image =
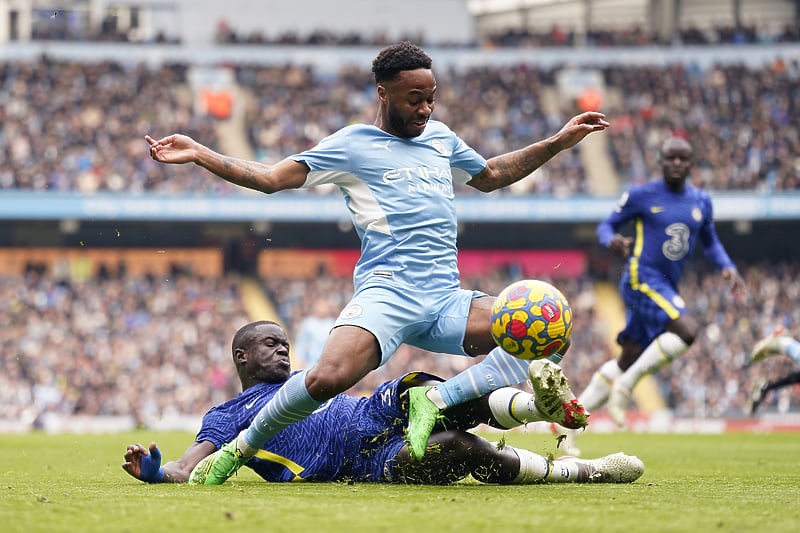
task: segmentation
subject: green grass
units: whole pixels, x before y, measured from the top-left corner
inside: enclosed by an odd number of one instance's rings
[[[0,435],[0,530],[7,533],[26,531],[134,532],[289,531],[353,532],[408,531],[576,532],[587,533],[620,532],[795,532],[800,524],[800,434],[642,435],[629,433],[584,435],[580,443],[586,457],[621,451],[641,456],[647,468],[643,477],[632,485],[570,485],[488,486],[469,481],[446,487],[332,483],[318,484],[266,484],[246,469],[220,487],[191,487],[184,485],[147,485],[130,478],[120,467],[126,444],[157,439],[167,460],[180,456],[193,437],[184,433],[134,433],[109,435]],[[521,432],[508,434],[506,442],[545,453],[554,449],[552,435]]]

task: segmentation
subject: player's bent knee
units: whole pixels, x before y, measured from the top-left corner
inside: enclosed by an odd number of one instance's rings
[[[345,392],[359,381],[361,377],[348,376],[346,373],[321,371],[315,367],[310,370],[306,376],[306,387],[309,394],[316,400],[321,401],[325,401],[332,398],[338,394]]]

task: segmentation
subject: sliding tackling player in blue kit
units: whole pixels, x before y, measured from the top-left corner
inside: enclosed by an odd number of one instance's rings
[[[370,372],[387,362],[402,342],[436,353],[488,357],[439,386],[409,388],[410,413],[407,437],[412,456],[419,460],[425,455],[427,440],[442,410],[502,387],[530,380],[540,409],[554,422],[566,427],[585,427],[586,419],[558,365],[538,360],[531,365],[498,349],[490,333],[490,312],[494,299],[483,293],[461,288],[457,260],[457,225],[453,184],[464,184],[486,193],[505,187],[527,177],[561,151],[570,148],[590,134],[609,127],[602,113],[586,112],[571,119],[553,136],[515,151],[486,160],[441,122],[432,120],[437,88],[430,57],[416,45],[405,42],[382,49],[372,64],[379,106],[375,124],[347,125],[304,152],[289,157],[273,165],[224,156],[179,133],[158,140],[146,135],[152,159],[164,163],[193,163],[234,184],[267,193],[334,183],[340,189],[362,245],[361,256],[354,270],[354,296],[339,315],[317,362],[310,368],[291,377],[245,431],[210,458],[206,484],[221,484],[254,455],[269,438],[315,411],[324,402],[352,387]]]
[[[428,380],[439,380],[435,376],[416,372],[384,383],[368,398],[340,394],[321,405],[314,413],[267,440],[246,465],[268,482],[341,481],[442,484],[455,482],[471,474],[479,482],[505,484],[560,483],[630,483],[642,476],[644,465],[638,458],[619,453],[591,460],[564,458],[553,460],[523,449],[491,442],[466,430],[483,423],[502,429],[518,426],[537,417],[531,394],[517,389],[504,388],[446,411],[447,430],[438,425],[430,439],[431,450],[421,462],[412,460],[404,440],[404,427],[408,419],[401,397],[406,389]],[[197,465],[248,426],[262,407],[276,394],[291,375],[288,339],[283,328],[270,320],[246,324],[235,334],[231,346],[233,359],[243,392],[234,398],[214,407],[206,413],[195,441],[179,459],[161,465],[161,451],[154,442],[147,447],[137,444],[127,445],[123,469],[135,478],[150,483],[166,482],[199,485],[204,483],[205,473]]]

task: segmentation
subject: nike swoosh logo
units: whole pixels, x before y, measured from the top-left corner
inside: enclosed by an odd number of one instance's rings
[[[654,214],[663,212],[665,209],[664,207],[660,206],[654,206],[650,208],[651,213],[655,213]]]
[[[261,396],[257,396],[256,398],[245,404],[245,408],[246,410],[250,410],[255,404],[260,397]]]

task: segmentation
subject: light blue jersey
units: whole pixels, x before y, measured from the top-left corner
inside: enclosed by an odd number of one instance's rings
[[[310,170],[304,188],[333,183],[341,189],[362,245],[361,255],[354,272],[355,296],[338,317],[336,325],[355,325],[373,333],[381,346],[383,364],[389,359],[401,343],[408,343],[431,351],[464,355],[463,341],[471,300],[486,294],[461,289],[457,261],[457,224],[454,197],[454,183],[464,184],[486,167],[486,160],[461,140],[445,125],[436,121],[429,121],[422,135],[414,138],[399,138],[371,125],[355,125],[347,127],[322,140],[317,146],[291,158],[309,165]]]
[[[343,194],[362,245],[362,255],[355,268],[354,281],[356,293],[372,276],[388,277],[395,284],[421,290],[449,289],[459,286],[456,243],[457,229],[453,183],[465,184],[486,166],[486,160],[465,143],[443,123],[430,120],[421,136],[413,138],[400,138],[385,132],[372,125],[354,125],[346,127],[322,140],[316,147],[292,157],[296,161],[304,162],[310,169],[304,188],[331,183],[337,185]]]

